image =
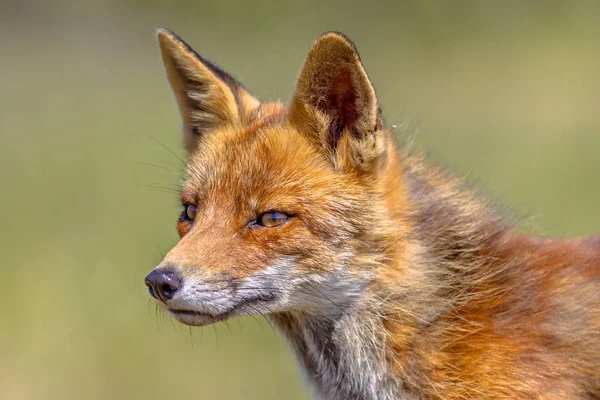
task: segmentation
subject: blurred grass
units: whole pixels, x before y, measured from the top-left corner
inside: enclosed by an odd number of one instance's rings
[[[479,184],[540,234],[585,235],[600,229],[600,173],[600,67],[598,7],[596,2],[400,2],[371,5],[366,2],[167,2],[131,0],[124,2],[1,2],[0,144],[2,283],[0,294],[0,389],[6,399],[111,399],[180,397],[238,399],[308,399],[290,351],[264,320],[246,319],[190,331],[155,315],[141,280],[177,239],[173,223],[179,210],[177,196],[145,186],[178,184],[176,175],[140,162],[175,168],[179,161],[151,138],[184,156],[179,148],[179,122],[158,55],[152,29],[163,25],[176,31],[204,55],[233,72],[257,97],[289,99],[300,67],[313,39],[325,30],[342,30],[355,40],[390,124],[397,124],[398,135],[427,149],[433,158]]]

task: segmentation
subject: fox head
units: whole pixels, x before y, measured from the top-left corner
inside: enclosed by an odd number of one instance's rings
[[[146,279],[150,294],[179,321],[191,325],[204,325],[235,316],[257,313],[267,314],[282,313],[314,314],[339,312],[352,305],[377,274],[383,261],[396,257],[399,223],[404,212],[401,199],[402,185],[391,131],[385,127],[374,90],[355,47],[347,37],[337,32],[326,33],[316,40],[301,70],[294,95],[289,107],[277,102],[262,102],[255,98],[234,78],[198,54],[172,31],[161,29],[157,34],[163,61],[183,122],[183,142],[189,156],[181,192],[182,210],[177,227],[181,239]]]

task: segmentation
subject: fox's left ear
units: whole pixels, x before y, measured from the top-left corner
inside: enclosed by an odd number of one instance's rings
[[[250,95],[242,85],[227,73],[200,56],[186,43],[174,33],[166,29],[159,29],[157,34],[163,61],[169,82],[175,95],[183,121],[184,135],[184,145],[189,152],[193,151],[196,147],[200,138],[212,130],[228,125],[234,126],[243,121],[260,105],[259,101]]]
[[[366,73],[354,44],[345,35],[335,32],[329,32],[318,38],[309,52],[299,77],[295,94],[290,109],[290,121],[296,128],[305,133],[318,145],[331,160],[336,168],[357,168],[361,170],[371,170],[385,154],[389,133],[384,129],[375,91]]]

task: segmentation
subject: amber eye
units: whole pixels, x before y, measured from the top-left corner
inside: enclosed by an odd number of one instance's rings
[[[194,221],[197,212],[197,208],[196,206],[191,204],[186,204],[188,205],[184,205],[184,211],[182,215],[182,219],[188,221]]]
[[[269,211],[264,213],[263,213],[258,217],[257,221],[257,225],[268,227],[273,227],[278,226],[286,222],[291,216],[283,212],[277,211]]]

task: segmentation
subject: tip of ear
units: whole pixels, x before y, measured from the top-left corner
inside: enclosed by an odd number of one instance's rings
[[[159,40],[162,38],[167,37],[176,37],[177,35],[173,32],[170,30],[166,28],[157,28],[156,31],[156,35]]]
[[[358,50],[350,38],[344,34],[340,32],[336,31],[328,31],[319,36],[314,43],[312,47],[345,48],[350,50],[354,53],[358,54]]]
[[[341,32],[331,30],[333,31],[328,31],[320,35],[317,39],[317,41],[326,39],[329,40],[339,40],[352,46],[354,46],[353,42],[352,41],[348,36]]]
[[[178,37],[174,32],[169,29],[165,28],[158,28],[156,31],[156,39],[157,37],[159,43],[163,43],[166,41],[174,41],[179,39],[179,35]]]
[[[178,44],[184,44],[183,40],[176,34],[172,31],[168,29],[164,28],[158,28],[156,31],[156,36],[160,46],[163,47],[168,46],[172,46]]]

